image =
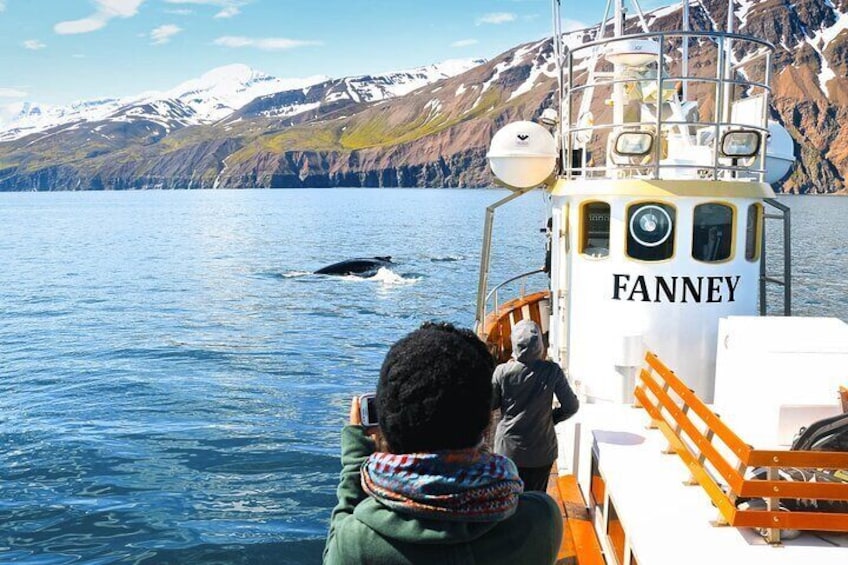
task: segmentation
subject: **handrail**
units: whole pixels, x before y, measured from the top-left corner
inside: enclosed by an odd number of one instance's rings
[[[619,178],[624,174],[657,179],[696,176],[701,179],[706,175],[715,180],[726,178],[764,181],[766,171],[766,143],[762,142],[752,166],[740,167],[734,157],[722,154],[719,145],[723,133],[737,129],[757,131],[763,141],[767,135],[768,106],[771,90],[769,86],[774,45],[766,40],[730,32],[685,30],[681,31],[638,33],[600,39],[574,47],[567,54],[567,86],[565,94],[567,114],[563,119],[562,130],[566,154],[562,160],[566,179],[599,171],[602,176]],[[656,101],[641,98],[643,104],[656,105],[656,117],[649,121],[598,124],[584,123],[587,103],[598,87],[619,89],[627,85],[651,85],[642,88],[656,88]],[[623,76],[594,70],[605,48],[618,42],[648,39],[656,43],[658,53],[652,55],[656,76]],[[715,85],[715,113],[713,121],[681,122],[680,107],[672,108],[672,120],[663,116],[662,106],[668,102],[665,92],[674,83],[683,83],[688,91],[689,84]],[[684,72],[665,77],[663,70],[678,60],[673,46],[680,42],[686,42],[693,39],[709,39],[716,45],[718,61],[715,75],[692,73],[684,63]],[[613,137],[621,128],[647,128],[656,138],[650,154],[639,164],[616,162],[610,148]],[[713,128],[712,141],[700,143],[697,138],[686,142],[710,149],[710,155],[699,153],[694,162],[684,158],[663,156],[665,139],[677,128],[682,135],[686,127]],[[731,118],[731,105],[751,94],[752,90],[762,91],[763,111],[755,120]],[[602,151],[605,137],[607,155],[603,167],[589,167],[586,150],[591,146]],[[743,43],[749,45],[754,52],[743,61],[732,61],[730,48]],[[739,75],[746,66],[762,65],[764,60],[764,81]],[[575,80],[574,72],[585,70],[585,64],[575,65],[575,61],[590,60],[589,77],[585,83]],[[582,163],[574,165],[569,157],[577,147],[584,149]],[[578,116],[572,114],[578,98],[582,95]],[[596,131],[602,137],[592,140]],[[684,137],[693,135],[688,130]]]
[[[780,499],[828,500],[848,501],[848,484],[780,480],[778,470],[785,467],[816,469],[848,469],[848,453],[819,451],[814,452],[759,450],[745,443],[654,354],[649,352],[645,358],[647,367],[642,370],[634,394],[639,404],[650,415],[653,425],[661,430],[675,453],[682,459],[692,474],[692,484],[700,484],[720,512],[720,522],[735,527],[751,527],[765,530],[768,543],[780,543],[780,529],[810,530],[848,532],[848,512],[796,511],[780,511]],[[740,497],[758,497],[766,500],[767,510],[745,510],[738,508],[736,502]],[[765,469],[766,479],[746,479],[748,468]],[[701,430],[691,414],[706,428]]]
[[[526,272],[513,277],[506,280],[500,283],[491,289],[486,296],[486,304],[493,294],[497,292],[497,290],[510,283],[520,279],[534,275],[534,274],[543,273],[545,272],[544,268],[540,268],[535,270]]]
[[[508,279],[500,283],[491,289],[486,295],[482,303],[482,313],[480,321],[481,325],[485,321],[488,314],[488,304],[490,299],[494,294],[495,300],[493,311],[497,311],[499,307],[497,291],[509,283],[537,274],[546,272],[543,267],[535,270],[523,273]]]
[[[792,291],[791,270],[791,209],[773,198],[764,199],[764,203],[777,209],[781,214],[774,214],[764,213],[761,229],[760,272],[760,315],[764,316],[768,314],[767,301],[767,282],[783,287],[783,316],[792,316],[792,304],[791,295]],[[783,278],[778,278],[768,273],[766,261],[766,220],[770,219],[782,220],[783,226],[783,240],[782,244],[783,260]]]
[[[743,34],[731,33],[716,31],[692,31],[676,30],[671,32],[646,32],[634,34],[629,34],[621,36],[611,36],[595,41],[584,43],[570,49],[571,53],[589,49],[615,42],[624,41],[656,38],[661,36],[666,37],[674,37],[687,38],[700,37],[709,39],[718,38],[745,41],[761,45],[771,51],[775,50],[775,45],[767,40]]]

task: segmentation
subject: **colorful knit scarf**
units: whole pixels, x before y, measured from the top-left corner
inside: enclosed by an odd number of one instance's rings
[[[488,453],[477,447],[461,450],[397,455],[381,452],[373,453],[362,467],[362,488],[370,495],[389,508],[419,518],[475,522],[500,521],[512,515],[518,507],[518,496],[523,490],[523,484],[512,461],[505,457]]]

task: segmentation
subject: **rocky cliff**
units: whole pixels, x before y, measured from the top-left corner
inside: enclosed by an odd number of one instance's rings
[[[519,46],[463,73],[434,82],[425,78],[406,77],[405,85],[427,84],[411,92],[390,92],[391,84],[359,79],[341,79],[259,96],[221,120],[208,124],[192,122],[192,110],[177,100],[148,107],[124,108],[106,118],[74,122],[0,144],[0,190],[382,186],[487,186],[493,182],[484,158],[492,132],[510,120],[537,118],[543,108],[553,104],[555,82],[550,39]],[[774,77],[773,116],[786,126],[796,141],[799,164],[783,184],[784,191],[800,193],[845,192],[848,157],[848,0],[756,0],[736,3],[734,14],[737,29],[768,40],[779,46]],[[724,28],[728,10],[725,0],[703,0],[692,4],[692,23],[701,29]],[[648,16],[653,29],[677,29],[680,25],[680,11],[665,9]],[[570,35],[569,42],[589,40],[595,32],[588,30]]]

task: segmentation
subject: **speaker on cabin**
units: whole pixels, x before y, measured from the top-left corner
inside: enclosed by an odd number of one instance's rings
[[[527,121],[519,121],[507,125],[498,131],[493,137],[487,157],[491,168],[496,178],[511,188],[522,189],[541,185],[555,170],[557,158],[557,149],[555,139],[547,129],[539,124]]]

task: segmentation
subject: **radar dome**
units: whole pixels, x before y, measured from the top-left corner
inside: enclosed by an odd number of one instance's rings
[[[541,185],[552,173],[556,165],[557,155],[556,143],[551,133],[545,127],[533,122],[521,121],[506,125],[494,135],[487,156],[493,173],[499,180],[510,187],[520,189]]]
[[[643,67],[658,60],[659,50],[659,46],[657,42],[649,39],[640,40],[636,39],[625,39],[610,44],[603,56],[612,64],[630,67]]]
[[[765,182],[772,184],[776,183],[785,177],[790,170],[795,161],[794,146],[794,141],[786,129],[778,123],[773,121],[768,121],[768,127],[769,135],[766,146],[766,151]]]

